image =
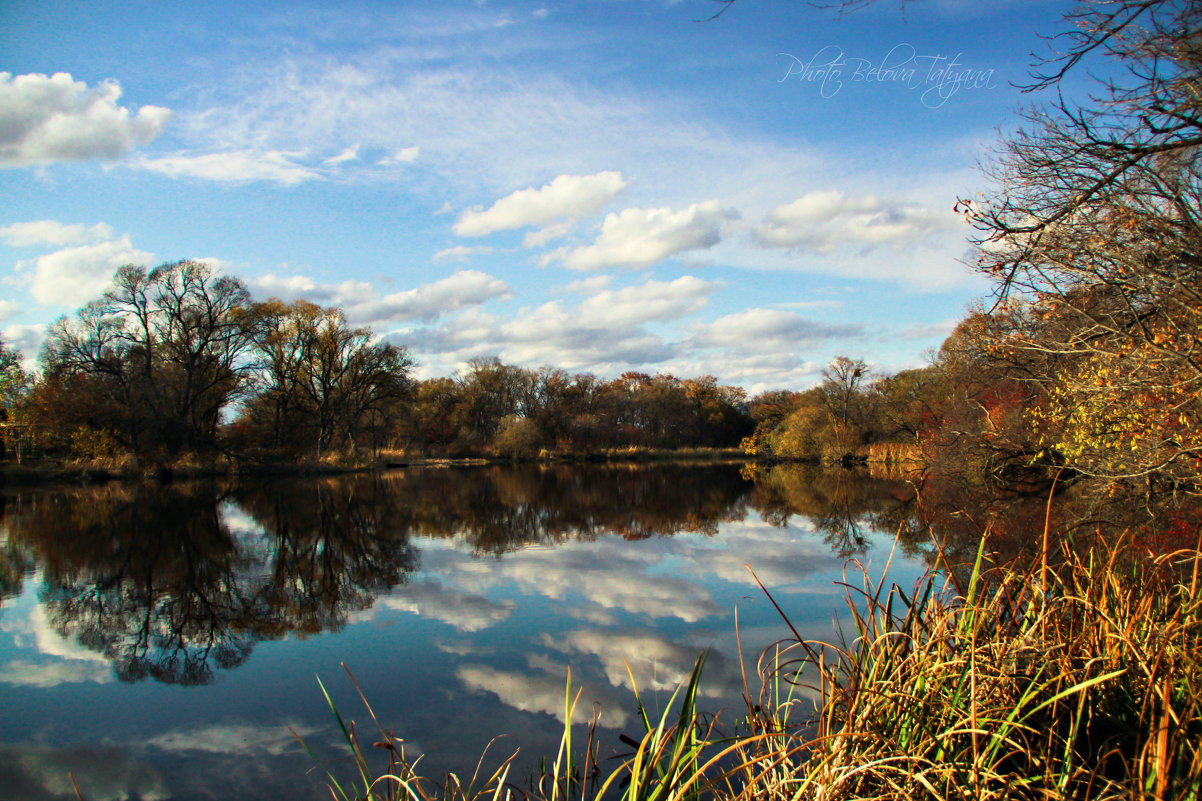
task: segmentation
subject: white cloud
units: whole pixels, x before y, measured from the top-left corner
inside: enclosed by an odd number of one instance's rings
[[[695,325],[690,343],[696,347],[709,348],[728,348],[743,352],[768,353],[788,353],[811,345],[818,341],[835,337],[855,336],[863,331],[858,325],[818,323],[795,313],[774,309],[754,308],[721,317],[710,323]]]
[[[0,236],[6,244],[16,247],[24,247],[36,245],[68,245],[107,240],[113,237],[112,227],[104,223],[99,223],[89,228],[81,224],[68,225],[52,220],[41,220],[14,224],[0,228]]]
[[[496,572],[488,579],[509,582],[520,588],[574,606],[580,606],[579,596],[583,598],[586,606],[622,611],[655,619],[674,618],[691,624],[721,613],[707,587],[692,578],[657,574],[653,581],[648,577],[646,561],[637,549],[628,549],[618,553],[612,552],[611,543],[597,542],[564,546],[553,552],[532,549],[509,555],[503,571]]]
[[[271,274],[248,282],[260,297],[272,296],[287,300],[302,298],[320,304],[337,306],[343,310],[349,322],[356,325],[372,325],[417,320],[432,322],[443,314],[479,305],[493,299],[509,297],[509,287],[501,280],[482,272],[471,270],[462,270],[440,280],[408,290],[382,295],[374,285],[360,281],[346,281],[336,285],[322,285],[305,276],[283,277]]]
[[[416,161],[420,154],[420,148],[416,146],[401,148],[392,154],[392,155],[377,162],[378,166],[388,166],[404,164],[410,164]]]
[[[917,340],[933,338],[945,338],[949,336],[959,322],[959,318],[950,318],[934,324],[914,326],[908,328],[901,332],[901,338],[909,340]]]
[[[12,316],[17,309],[16,304],[10,301],[0,300],[0,322]]]
[[[4,777],[8,783],[4,786],[5,798],[38,799],[72,799],[80,796],[97,801],[126,801],[132,797],[149,801],[165,801],[173,796],[162,776],[152,766],[132,761],[122,749],[111,747],[76,747],[54,748],[33,745],[19,744],[15,745],[0,745],[0,764],[5,768]]]
[[[330,166],[337,166],[351,161],[355,161],[359,159],[358,153],[359,149],[357,145],[347,148],[338,154],[324,160],[323,164]]]
[[[153,254],[135,249],[127,235],[119,239],[59,250],[38,258],[29,291],[40,304],[78,306],[99,297],[109,286],[116,270],[126,264],[146,265],[154,260]]]
[[[552,638],[544,635],[543,645],[565,651],[595,655],[601,662],[605,676],[613,687],[642,691],[672,691],[686,683],[699,654],[699,650],[673,642],[657,632],[626,632],[620,633],[591,629],[579,630]],[[707,681],[703,684],[702,691],[720,695],[726,689],[714,680],[713,667],[711,663],[706,672]]]
[[[828,253],[844,244],[872,247],[884,244],[897,244],[925,239],[933,234],[958,227],[958,218],[953,214],[908,203],[884,201],[871,194],[853,198],[838,191],[813,191],[790,203],[775,208],[753,232],[754,239],[766,247],[796,248]]]
[[[510,321],[486,315],[461,316],[440,328],[409,332],[402,337],[407,344],[422,352],[458,353],[464,360],[480,354],[481,347],[509,362],[533,366],[549,364],[568,369],[606,369],[619,365],[638,365],[670,358],[676,348],[641,326],[646,324],[680,319],[703,309],[720,284],[686,275],[669,282],[650,281],[616,290],[604,289],[572,307],[556,299],[534,308],[522,308]]]
[[[480,237],[494,232],[550,223],[565,218],[576,219],[596,214],[618,194],[627,184],[618,171],[608,171],[586,176],[561,175],[539,189],[529,188],[517,191],[497,201],[488,210],[469,210],[462,213],[452,230],[459,236]]]
[[[523,238],[523,247],[530,248],[536,248],[541,247],[556,239],[560,239],[572,233],[577,223],[573,220],[547,226],[536,231],[528,232]]]
[[[543,256],[542,265],[558,260],[568,269],[593,270],[617,266],[648,267],[679,253],[709,248],[721,241],[724,229],[730,221],[738,218],[738,214],[711,200],[676,211],[669,208],[631,208],[607,215],[602,225],[601,233],[592,245],[573,248],[561,248]]]
[[[10,347],[17,349],[24,355],[23,366],[26,370],[33,370],[36,366],[36,358],[47,336],[48,326],[44,324],[33,324],[31,325],[8,325],[3,330],[3,342]]]
[[[472,255],[490,253],[494,249],[486,246],[476,247],[459,245],[439,251],[431,259],[432,262],[440,262],[444,261],[457,262],[466,262]]]
[[[118,82],[108,81],[90,89],[81,81],[74,81],[69,73],[19,75],[0,71],[0,164],[18,166],[93,159],[117,159],[135,147],[149,142],[159,135],[171,114],[167,108],[144,106],[132,115],[128,108],[116,104],[122,92]]]
[[[603,274],[601,275],[595,275],[585,278],[573,281],[564,286],[562,292],[567,293],[590,295],[608,288],[613,283],[613,276]]]
[[[296,162],[298,154],[273,150],[261,152],[245,150],[192,155],[182,155],[140,160],[137,164],[140,168],[174,177],[191,177],[221,182],[238,183],[256,181],[269,181],[288,186],[322,178],[321,173],[314,168]]]
[[[606,325],[622,327],[649,322],[678,319],[701,310],[720,284],[686,275],[669,282],[650,281],[616,290],[601,291],[585,300],[573,316],[583,325]]]

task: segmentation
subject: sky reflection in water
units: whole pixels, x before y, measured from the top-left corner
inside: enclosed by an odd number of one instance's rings
[[[347,755],[314,677],[319,675],[345,717],[371,724],[340,663],[350,667],[382,722],[404,739],[426,775],[470,770],[495,736],[489,757],[497,763],[521,746],[517,777],[556,746],[562,730],[565,680],[583,688],[578,724],[598,708],[606,753],[612,753],[618,732],[635,728],[631,675],[654,711],[687,676],[700,650],[710,649],[702,692],[706,707],[732,723],[741,709],[742,680],[735,640],[734,607],[750,671],[759,652],[787,632],[743,565],[750,564],[804,636],[831,636],[847,559],[861,560],[875,579],[884,568],[897,522],[913,512],[905,484],[785,468],[751,480],[734,467],[581,468],[523,467],[408,471],[387,476],[235,487],[129,486],[9,495],[5,505],[0,620],[0,700],[6,724],[0,739],[0,799],[73,798],[68,769],[88,799],[321,797],[320,777],[288,728],[331,761]],[[920,553],[902,548],[890,574],[907,589],[925,566]]]

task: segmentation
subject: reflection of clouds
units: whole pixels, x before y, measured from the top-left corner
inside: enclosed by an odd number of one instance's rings
[[[457,668],[456,676],[469,690],[487,692],[497,696],[505,704],[524,712],[549,714],[565,724],[565,679],[548,675],[535,675],[497,670],[488,666],[470,665]],[[619,727],[625,725],[628,717],[617,700],[607,694],[597,693],[584,688],[573,714],[573,723],[585,722],[592,710],[591,703],[600,704],[600,722],[602,726]],[[572,689],[573,698],[578,687],[574,685]]]
[[[644,690],[673,690],[687,681],[699,652],[695,649],[677,644],[656,633],[619,633],[600,631],[578,630],[556,640],[544,635],[544,644],[550,647],[583,654],[595,655],[601,662],[606,678],[615,687]],[[634,677],[635,685],[631,685],[631,673]]]
[[[686,685],[702,648],[677,643],[656,632],[646,631],[617,632],[579,630],[553,640],[544,636],[544,644],[562,651],[596,656],[607,679],[614,687],[640,691],[673,691]],[[740,693],[742,679],[737,667],[737,654],[725,654],[711,646],[704,669],[700,694],[714,698],[733,697]],[[630,683],[632,673],[635,686]]]
[[[152,767],[130,761],[119,748],[51,748],[21,745],[0,745],[0,798],[27,801],[53,801],[77,798],[68,774],[73,775],[83,797],[97,801],[123,801],[136,798],[142,801],[161,801],[171,796],[163,779]]]
[[[675,618],[690,624],[720,612],[706,588],[697,581],[675,576],[647,574],[647,568],[655,565],[654,554],[624,542],[608,539],[597,542],[567,544],[557,549],[530,549],[511,554],[482,570],[481,563],[448,563],[444,573],[458,584],[479,589],[496,585],[515,585],[525,591],[562,601],[578,594],[602,610],[618,609],[655,618]]]
[[[33,601],[30,594],[21,598],[0,623],[0,630],[13,635],[14,642],[18,647],[60,660],[13,659],[0,667],[0,683],[26,687],[49,688],[60,684],[89,682],[108,683],[113,679],[109,661],[101,654],[87,648],[72,639],[64,637],[57,632],[49,620],[43,604]]]
[[[310,737],[319,730],[314,727],[298,724],[258,725],[240,723],[236,724],[220,724],[185,731],[177,730],[169,731],[145,742],[148,746],[161,750],[176,753],[193,752],[247,756],[278,756],[301,747],[288,728],[290,728],[303,738]]]
[[[730,583],[755,587],[755,583],[747,569],[748,564],[764,584],[771,589],[804,581],[817,573],[839,570],[845,561],[833,553],[830,547],[810,530],[791,526],[781,528],[762,521],[743,521],[722,526],[720,537],[709,540],[674,540],[671,544],[671,559],[681,563],[680,572],[699,577],[711,575]],[[809,581],[804,591],[820,589]]]
[[[38,603],[31,611],[29,621],[31,632],[34,636],[37,650],[46,655],[72,660],[87,661],[107,666],[109,662],[103,655],[85,647],[73,639],[62,636],[53,626],[46,613],[45,604]]]
[[[505,555],[501,560],[478,560],[444,547],[426,554],[425,568],[441,576],[450,584],[479,594],[495,587],[510,587],[559,601],[568,601],[561,613],[598,625],[615,625],[615,611],[692,623],[729,611],[713,601],[715,588],[723,584],[758,590],[746,566],[750,565],[764,584],[775,592],[832,595],[834,584],[812,580],[818,573],[838,573],[844,562],[806,524],[777,527],[766,522],[749,520],[722,524],[719,537],[706,538],[684,535],[632,544],[609,537],[591,542],[568,542],[556,548],[533,547]],[[584,603],[573,602],[582,595]]]
[[[452,655],[463,656],[482,656],[489,655],[495,652],[495,648],[489,647],[479,646],[469,641],[436,640],[433,645],[441,651]]]
[[[379,600],[378,605],[391,609],[416,613],[423,617],[435,619],[449,624],[463,632],[476,632],[491,626],[509,617],[513,610],[513,601],[495,602],[483,596],[466,593],[444,587],[436,581],[424,580],[395,589],[389,597]]]
[[[0,667],[0,683],[18,686],[44,689],[54,687],[60,684],[90,682],[107,683],[113,680],[112,672],[106,667],[102,668],[90,662],[71,661],[47,664],[42,664],[24,660],[13,660]]]

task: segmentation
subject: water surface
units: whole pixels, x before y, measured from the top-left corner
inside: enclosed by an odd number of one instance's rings
[[[350,668],[382,723],[403,739],[425,775],[470,771],[487,748],[491,765],[521,747],[514,779],[555,748],[563,731],[565,682],[582,689],[579,723],[598,713],[603,758],[618,748],[617,733],[638,733],[631,678],[655,710],[685,678],[702,649],[709,652],[702,693],[705,707],[733,724],[744,705],[734,611],[748,664],[788,630],[753,582],[748,564],[771,590],[804,636],[831,637],[849,560],[879,578],[900,522],[914,515],[916,496],[907,484],[788,467],[753,477],[737,467],[526,467],[400,470],[386,475],[234,486],[113,484],[100,488],[28,492],[3,496],[0,627],[0,799],[74,799],[69,772],[87,799],[328,798],[328,793],[293,733],[337,766],[348,754],[316,679],[319,675],[341,712],[363,729],[371,723],[341,663]],[[904,546],[893,556],[892,580],[910,585],[926,566],[921,550]]]

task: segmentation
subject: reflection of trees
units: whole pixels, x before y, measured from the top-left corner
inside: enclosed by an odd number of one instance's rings
[[[355,487],[318,488],[314,493],[279,497],[258,543],[234,536],[219,510],[225,497],[212,487],[151,487],[138,485],[38,495],[22,503],[7,517],[12,539],[37,556],[46,582],[42,597],[51,626],[64,635],[110,658],[119,677],[130,682],[150,677],[167,683],[195,684],[211,681],[214,668],[229,669],[244,663],[257,640],[278,637],[294,630],[309,632],[340,626],[349,612],[369,606],[376,594],[402,580],[416,560],[402,533],[390,535],[379,523],[380,512],[371,498],[354,495]]]
[[[110,658],[120,679],[134,681],[149,677],[172,683],[195,684],[211,679],[211,665],[230,668],[244,662],[254,644],[246,626],[254,608],[253,589],[237,578],[245,570],[232,537],[219,518],[214,493],[134,486],[40,495],[28,500],[8,521],[13,538],[25,544],[42,565],[45,585],[42,597],[50,624],[60,633]]]
[[[1019,491],[1002,489],[976,476],[949,469],[930,470],[919,485],[921,501],[917,524],[932,532],[943,547],[951,564],[972,564],[983,535],[992,558],[999,561],[1034,557],[1042,546],[1043,532],[1047,528],[1052,559],[1064,548],[1082,550],[1098,540],[1111,541],[1123,537],[1125,552],[1158,554],[1195,546],[1202,526],[1202,498],[1181,493],[1152,494],[1145,490],[1086,481],[1058,483],[1049,504],[1050,487]]]
[[[32,560],[40,565],[46,586],[42,596],[51,625],[59,632],[109,657],[122,679],[198,683],[247,660],[256,641],[340,628],[352,612],[369,607],[377,596],[404,582],[419,562],[412,535],[459,539],[477,553],[498,556],[521,547],[617,534],[631,540],[693,531],[713,536],[722,522],[742,519],[752,509],[779,526],[795,514],[809,519],[837,554],[848,557],[864,551],[868,531],[903,532],[903,544],[927,545],[931,525],[953,555],[974,553],[981,531],[988,525],[998,542],[1032,542],[1042,527],[1045,498],[1029,496],[1021,507],[1004,507],[981,488],[928,478],[918,489],[902,481],[874,481],[861,472],[784,464],[758,472],[750,482],[729,466],[644,465],[634,466],[527,465],[511,467],[406,470],[384,475],[250,484],[233,488],[128,485],[28,494],[10,500],[4,510],[14,590]],[[972,509],[968,514],[949,515],[943,509]]]
[[[389,491],[380,480],[370,478],[351,481],[287,482],[237,491],[237,502],[269,536],[273,553],[270,572],[257,599],[262,608],[256,622],[256,634],[263,638],[281,636],[293,630],[307,635],[342,627],[349,613],[370,607],[378,595],[405,581],[417,565],[418,553],[408,542],[409,523],[404,509],[409,500]]]
[[[742,519],[746,509],[747,485],[735,467],[664,465],[617,466],[527,465],[523,466],[403,471],[386,477],[390,492],[403,498],[415,532],[434,537],[463,537],[477,553],[500,554],[529,544],[552,543],[616,533],[630,540],[687,532],[716,533],[720,522]]]
[[[792,515],[807,517],[836,553],[844,558],[865,552],[867,546],[866,531],[902,531],[913,514],[914,489],[903,482],[873,480],[861,471],[826,469],[811,465],[785,464],[756,472],[752,504],[766,522],[779,526],[784,526]]]
[[[26,576],[34,567],[33,561],[25,551],[7,535],[7,532],[0,529],[0,609],[10,599],[20,594]],[[4,521],[7,499],[0,494],[0,521]]]

